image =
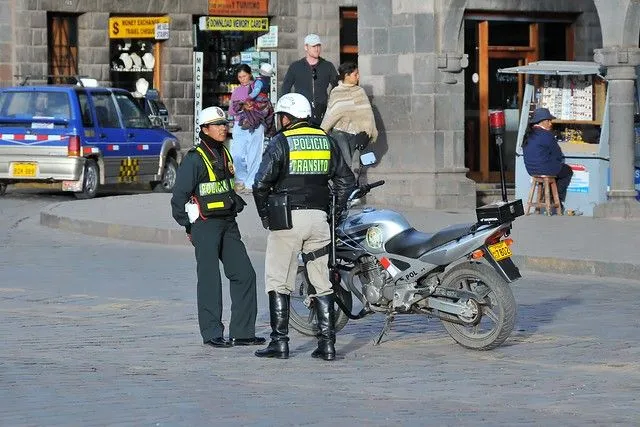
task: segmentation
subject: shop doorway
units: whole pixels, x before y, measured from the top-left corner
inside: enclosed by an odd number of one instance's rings
[[[250,20],[263,22],[264,30],[258,31],[225,31],[207,28],[210,22],[206,17],[194,17],[193,26],[196,43],[194,49],[197,55],[201,55],[202,61],[202,67],[196,69],[196,74],[201,73],[203,74],[194,76],[195,81],[201,80],[201,107],[218,106],[224,110],[228,110],[232,93],[239,85],[237,78],[237,69],[240,64],[247,64],[251,68],[254,78],[259,76],[260,66],[264,63],[270,63],[273,69],[271,73],[271,101],[276,105],[277,57],[276,46],[270,46],[266,49],[259,46],[259,37],[264,35],[269,31],[268,18],[245,18]],[[196,115],[199,110],[196,106]]]
[[[527,64],[540,59],[559,60],[573,59],[573,35],[570,17],[561,22],[534,21],[531,17],[470,15],[465,17],[465,51],[469,56],[469,65],[465,74],[465,165],[469,170],[468,176],[476,182],[487,183],[498,183],[500,179],[498,149],[489,131],[488,115],[490,110],[500,109],[505,111],[506,123],[506,133],[504,137],[503,152],[507,183],[513,183],[515,175],[515,148],[520,111],[524,89],[524,81],[522,76],[515,74],[499,74],[498,69]],[[559,33],[567,43],[557,43]]]

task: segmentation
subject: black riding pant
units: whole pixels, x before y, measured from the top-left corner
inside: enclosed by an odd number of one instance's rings
[[[236,338],[253,338],[255,334],[255,324],[257,312],[256,275],[243,243],[235,218],[209,218],[205,220],[196,220],[191,229],[197,264],[197,290],[198,320],[203,342],[219,337],[223,337],[224,329],[222,322],[223,301],[222,296],[222,284],[220,270],[220,260],[223,264],[225,276],[230,280],[231,316],[229,327],[229,336]]]

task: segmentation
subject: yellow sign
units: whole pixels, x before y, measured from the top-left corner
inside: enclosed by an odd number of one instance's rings
[[[166,16],[162,17],[111,17],[109,20],[109,38],[156,38],[156,29],[168,27],[170,21],[169,17]]]
[[[219,31],[244,31],[267,32],[269,29],[269,18],[243,17],[230,17],[208,16],[200,18],[199,26],[200,30]]]

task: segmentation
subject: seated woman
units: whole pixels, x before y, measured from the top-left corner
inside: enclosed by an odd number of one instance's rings
[[[547,108],[537,108],[534,112],[530,122],[531,128],[524,140],[523,145],[523,153],[525,166],[528,174],[532,176],[537,175],[555,176],[560,200],[563,205],[564,203],[568,186],[569,186],[573,173],[571,168],[564,162],[564,156],[560,147],[552,131],[552,120],[556,118],[551,114]]]

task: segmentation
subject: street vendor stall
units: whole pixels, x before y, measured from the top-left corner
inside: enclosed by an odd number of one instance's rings
[[[523,98],[516,147],[516,198],[527,199],[532,179],[527,172],[524,164],[522,145],[529,123],[530,116],[537,107],[547,107],[556,118],[553,122],[556,137],[565,156],[565,162],[573,169],[573,176],[567,192],[565,207],[567,211],[592,216],[594,207],[607,199],[609,175],[609,138],[608,97],[606,80],[599,65],[594,62],[548,61],[539,61],[522,66],[500,69],[498,73],[517,73],[526,75],[526,83]],[[636,144],[636,176],[640,165],[640,144]]]

